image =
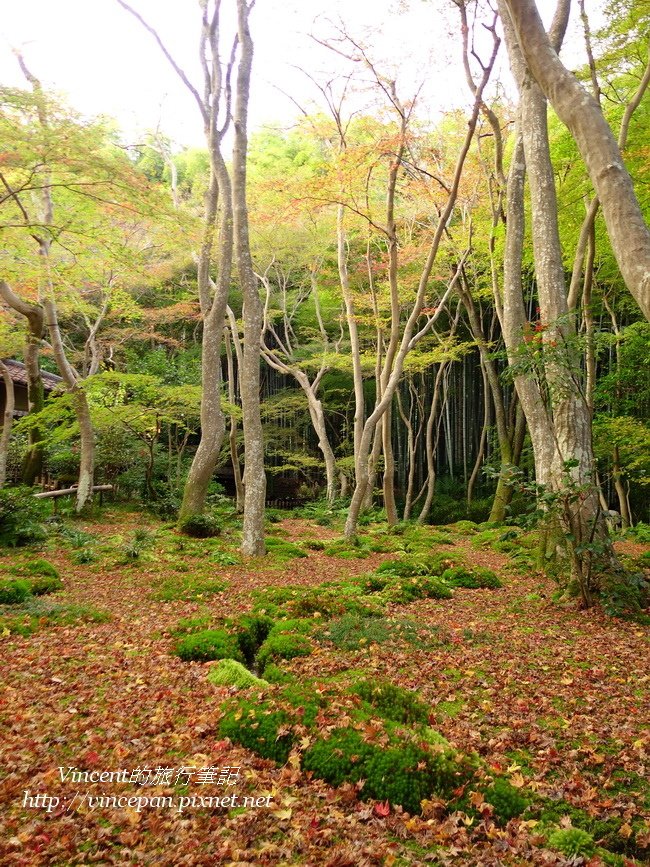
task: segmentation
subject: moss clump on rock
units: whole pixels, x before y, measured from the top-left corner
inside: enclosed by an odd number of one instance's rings
[[[213,684],[219,686],[232,686],[243,689],[254,686],[263,688],[269,686],[268,682],[257,677],[253,674],[243,665],[235,659],[222,659],[214,666],[212,666],[208,674],[208,681]]]

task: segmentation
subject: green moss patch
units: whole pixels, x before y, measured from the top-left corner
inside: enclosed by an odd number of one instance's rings
[[[234,659],[240,662],[245,662],[236,638],[223,629],[212,629],[198,632],[188,635],[177,644],[174,653],[184,661],[205,661],[223,659]]]
[[[409,724],[414,723],[428,724],[430,709],[412,692],[387,682],[373,679],[366,679],[357,683],[352,687],[352,691],[376,710],[385,718],[401,723]]]
[[[496,573],[489,569],[481,567],[456,566],[444,571],[441,577],[444,582],[450,586],[459,588],[472,589],[497,589],[503,587],[502,583]]]
[[[313,648],[308,639],[302,635],[289,633],[272,632],[259,649],[255,658],[255,663],[259,671],[264,673],[266,666],[269,662],[277,662],[281,660],[288,660],[298,657],[311,655]]]
[[[12,579],[10,580],[0,581],[0,605],[17,605],[26,601],[31,595],[31,589],[30,582],[24,579]]]
[[[228,582],[222,579],[207,577],[202,575],[182,574],[167,577],[157,585],[152,595],[152,600],[165,602],[176,601],[189,601],[222,592],[227,588]]]

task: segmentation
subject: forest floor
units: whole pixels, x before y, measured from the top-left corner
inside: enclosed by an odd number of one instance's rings
[[[185,662],[171,652],[178,640],[169,634],[181,618],[203,616],[215,621],[251,610],[253,591],[288,584],[306,588],[370,572],[398,553],[362,550],[358,559],[309,547],[341,538],[340,526],[324,527],[305,519],[284,519],[270,528],[276,538],[301,544],[306,555],[284,559],[274,550],[265,559],[232,564],[235,539],[188,540],[149,516],[110,508],[36,550],[3,551],[0,571],[44,557],[58,568],[65,588],[45,598],[53,603],[89,605],[111,615],[105,623],[85,618],[53,625],[44,608],[23,616],[32,634],[20,635],[2,623],[0,707],[0,863],[16,865],[130,864],[183,865],[418,865],[639,864],[650,854],[650,764],[648,628],[552,601],[553,582],[489,544],[476,546],[471,536],[452,531],[446,545],[435,545],[436,528],[430,528],[433,549],[461,553],[467,562],[497,570],[504,585],[499,589],[457,589],[449,599],[424,598],[405,604],[386,603],[386,616],[409,618],[437,640],[412,643],[365,641],[345,650],[326,640],[314,641],[313,653],[284,663],[286,671],[300,679],[323,678],[355,670],[415,691],[430,708],[429,722],[457,751],[478,756],[483,766],[508,779],[532,804],[522,815],[499,824],[477,797],[478,812],[448,812],[436,798],[423,802],[423,812],[411,815],[398,806],[359,798],[361,785],[330,786],[303,770],[295,754],[281,767],[220,735],[221,706],[236,690],[207,681],[213,663]],[[172,769],[168,785],[149,787],[104,776],[104,782],[74,782],[67,768],[98,772]],[[591,838],[572,851],[565,835],[564,852],[548,843],[552,830],[580,828]],[[201,797],[235,795],[259,798],[257,807],[201,806]],[[232,785],[197,780],[200,768],[231,768]],[[645,549],[621,542],[623,552],[634,558]],[[144,527],[156,534],[135,544],[135,531]],[[182,768],[195,770],[194,778],[177,776]],[[138,810],[134,797],[153,799]]]

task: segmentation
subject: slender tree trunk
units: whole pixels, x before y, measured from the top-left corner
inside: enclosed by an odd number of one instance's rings
[[[418,518],[418,524],[424,524],[428,516],[434,498],[436,476],[435,467],[436,451],[434,443],[434,428],[440,400],[441,387],[444,379],[447,363],[443,361],[439,365],[436,375],[432,400],[427,420],[425,442],[427,469],[427,494]]]
[[[237,418],[232,412],[230,416],[229,442],[236,496],[236,509],[239,514],[243,511],[244,503],[244,494],[237,439]],[[229,403],[234,406],[236,399],[236,383],[231,341],[233,345],[238,338],[232,331],[232,326],[227,332],[225,344],[227,361]]]
[[[69,392],[73,395],[76,416],[79,427],[80,441],[80,465],[76,501],[76,511],[80,512],[92,499],[94,478],[94,462],[95,454],[94,433],[87,396],[66,356],[59,328],[56,306],[53,300],[48,297],[43,302],[43,307],[47,320],[47,325],[57,366]]]
[[[266,487],[264,460],[264,445],[260,401],[260,345],[264,319],[263,309],[251,258],[246,191],[247,123],[253,48],[248,22],[249,10],[246,0],[237,0],[238,30],[240,57],[237,73],[237,85],[235,107],[233,118],[235,134],[233,150],[233,218],[236,258],[240,284],[244,299],[243,311],[244,339],[241,381],[245,459],[244,481],[245,491],[242,552],[245,556],[258,556],[265,553],[264,536],[264,522]]]
[[[13,415],[15,407],[15,397],[13,381],[7,367],[0,360],[0,371],[5,387],[5,402],[3,420],[2,432],[0,436],[0,488],[5,486],[7,474],[7,464],[13,421]]]
[[[28,332],[24,352],[25,365],[27,377],[28,407],[29,414],[38,414],[44,407],[45,395],[39,360],[41,344],[44,326],[42,309],[34,307],[33,314],[28,315]],[[30,427],[28,435],[28,449],[23,462],[22,473],[22,480],[25,485],[32,486],[41,475],[43,468],[43,435],[40,426],[36,425]]]

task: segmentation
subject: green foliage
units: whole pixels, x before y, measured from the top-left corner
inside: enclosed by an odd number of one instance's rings
[[[237,639],[223,629],[210,629],[199,632],[189,634],[176,645],[174,653],[185,661],[205,661],[221,659],[233,659],[244,663],[244,658],[239,648]]]
[[[289,660],[297,657],[310,655],[312,651],[312,645],[303,635],[278,632],[272,632],[259,649],[254,660],[259,672],[264,673],[266,666],[269,662],[276,662],[281,659]]]
[[[548,839],[549,846],[560,851],[567,857],[588,857],[594,854],[595,850],[595,844],[592,835],[578,828],[567,828],[557,830],[550,835]]]
[[[295,682],[295,677],[282,669],[282,668],[275,663],[268,663],[264,669],[264,677],[267,682],[274,684],[284,685]]]
[[[31,596],[31,586],[29,581],[22,579],[12,579],[14,580],[0,581],[0,605],[14,605],[22,603]]]
[[[268,686],[268,682],[256,677],[243,665],[239,662],[233,659],[221,659],[216,665],[211,667],[207,678],[210,683],[219,686],[237,687],[239,689],[245,689],[251,686],[262,687]]]
[[[497,589],[503,586],[496,573],[489,569],[481,567],[474,567],[458,566],[445,570],[442,575],[442,580],[452,587],[471,589]]]
[[[513,786],[506,780],[502,778],[496,778],[493,783],[484,793],[484,800],[493,807],[496,818],[503,823],[522,814],[530,806],[530,801],[523,795],[521,791]]]
[[[240,564],[241,560],[237,555],[227,551],[217,551],[210,556],[210,561],[218,565],[226,567]]]
[[[276,587],[254,592],[255,605],[254,610],[277,618],[286,617],[312,617],[316,616],[329,617],[340,615],[348,611],[354,611],[360,614],[371,614],[376,612],[361,598],[354,598],[360,595],[360,589],[351,584],[348,589],[354,591],[351,595],[342,592],[344,588],[340,581],[332,584],[325,584],[318,588],[308,588],[297,586]]]
[[[130,538],[122,544],[120,549],[124,562],[131,562],[139,560],[144,552],[153,544],[154,538],[154,534],[146,528],[138,528],[132,533]]]
[[[223,592],[229,584],[225,580],[198,575],[174,575],[166,578],[159,583],[152,595],[153,600],[167,602],[179,600],[190,601],[201,598],[205,596]]]
[[[650,544],[650,525],[643,522],[638,522],[635,526],[628,529],[625,535],[643,544]]]
[[[388,682],[371,679],[367,679],[357,683],[352,687],[352,691],[375,708],[384,718],[406,724],[418,723],[427,724],[429,717],[429,707],[417,698],[414,693]]]
[[[43,501],[34,498],[32,488],[0,488],[0,545],[12,547],[19,547],[42,542],[48,537],[43,521],[47,508]]]
[[[620,572],[604,574],[601,579],[601,601],[604,609],[611,616],[619,617],[645,623],[650,623],[650,618],[642,612],[650,606],[650,583],[643,573],[621,570]]]
[[[353,540],[343,539],[336,540],[326,545],[323,552],[328,556],[332,556],[339,557],[343,559],[363,559],[369,556],[372,551],[369,541],[356,536]]]
[[[179,531],[185,535],[195,538],[209,538],[218,536],[222,531],[222,523],[217,517],[209,513],[205,513],[198,515],[190,515],[180,521],[178,525]]]

